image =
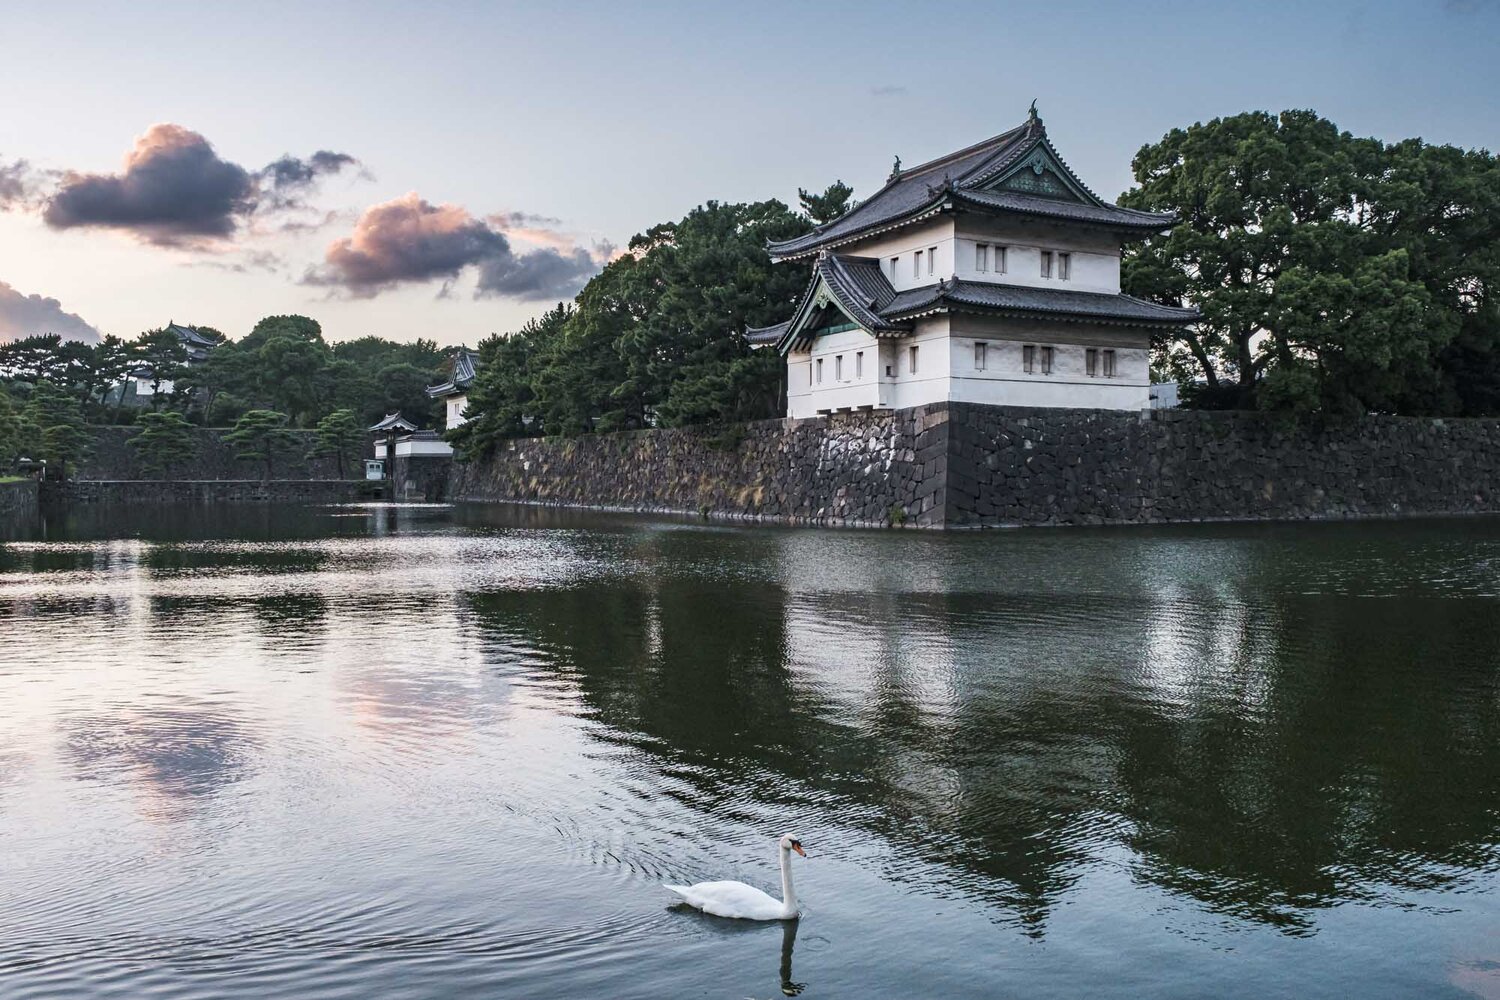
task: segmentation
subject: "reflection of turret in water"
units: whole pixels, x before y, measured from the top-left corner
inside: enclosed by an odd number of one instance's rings
[[[783,931],[780,966],[781,992],[787,996],[797,996],[805,990],[805,984],[793,982],[791,978],[792,974],[792,956],[800,920],[782,921]]]

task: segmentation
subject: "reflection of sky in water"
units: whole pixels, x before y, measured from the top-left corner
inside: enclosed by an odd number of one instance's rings
[[[507,992],[529,995],[701,992],[764,995],[793,979],[827,995],[1082,995],[1268,995],[1323,981],[1350,995],[1495,995],[1496,814],[1500,814],[1500,635],[1493,629],[1500,528],[1495,522],[1139,531],[1033,531],[966,536],[742,529],[529,511],[393,508],[234,519],[209,512],[70,526],[78,537],[0,545],[0,834],[10,846],[0,942],[27,990],[75,995]],[[809,912],[788,977],[781,929],[723,929],[664,909],[659,882],[724,876],[775,885],[774,833],[800,831],[812,855],[798,870]]]

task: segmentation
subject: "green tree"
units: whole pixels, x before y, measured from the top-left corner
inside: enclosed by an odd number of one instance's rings
[[[1122,196],[1121,204],[1180,215],[1174,229],[1127,252],[1121,276],[1126,290],[1158,301],[1194,303],[1204,313],[1201,324],[1160,336],[1153,345],[1156,373],[1187,383],[1200,379],[1199,405],[1341,412],[1382,411],[1416,413],[1483,412],[1500,400],[1495,364],[1497,251],[1500,178],[1493,156],[1409,142],[1389,147],[1374,139],[1355,138],[1309,110],[1274,115],[1252,112],[1179,129],[1139,151],[1133,165],[1138,186]]]
[[[244,414],[224,437],[225,442],[231,446],[240,461],[263,461],[263,482],[269,482],[275,457],[293,447],[297,439],[295,434],[287,429],[288,418],[286,414],[264,409],[255,409]]]
[[[358,456],[365,442],[365,431],[352,409],[341,409],[329,414],[318,423],[313,446],[307,457],[334,456],[339,479],[345,479],[345,461]]]
[[[30,431],[31,444],[40,450],[36,456],[47,462],[49,475],[66,480],[71,465],[89,453],[91,442],[83,417],[81,403],[76,397],[45,379],[35,385],[25,406],[24,419],[34,430]]]
[[[0,384],[0,477],[8,475],[18,457],[28,448],[35,437],[34,428],[25,422],[22,409],[17,406],[4,386]]]
[[[248,408],[244,401],[257,398],[259,390],[258,358],[240,343],[224,342],[209,352],[204,360],[187,368],[180,378],[180,384],[202,411],[205,423],[218,426],[228,412],[231,420]],[[238,406],[221,407],[220,402],[226,396],[239,401]]]
[[[468,392],[469,420],[447,433],[446,437],[464,457],[472,459],[483,455],[497,440],[544,433],[543,421],[535,406],[535,394],[532,387],[535,371],[534,360],[539,351],[561,339],[573,310],[560,302],[540,318],[528,321],[519,331],[505,336],[490,336],[480,343],[478,373]]]
[[[129,439],[129,443],[139,454],[143,468],[165,476],[196,453],[194,426],[181,414],[175,411],[142,414],[138,422],[141,429]]]
[[[152,391],[151,407],[154,411],[161,406],[166,395],[175,395],[176,383],[186,371],[188,352],[178,335],[167,328],[143,332],[131,345],[131,355],[135,365],[150,370]],[[170,383],[172,387],[166,394],[162,392],[163,385]]]
[[[262,382],[262,392],[272,405],[290,413],[297,422],[304,426],[315,422],[321,411],[320,403],[327,383],[320,376],[333,357],[322,340],[307,340],[288,335],[277,334],[264,342],[258,352],[258,367]]]
[[[851,201],[854,189],[840,180],[836,180],[821,193],[813,193],[800,188],[798,192],[799,200],[803,213],[815,224],[822,224],[833,221],[845,214],[853,207]]]

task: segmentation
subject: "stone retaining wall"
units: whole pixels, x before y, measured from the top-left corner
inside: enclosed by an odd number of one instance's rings
[[[1134,412],[1004,408],[951,403],[946,526],[1335,518],[1500,512],[1500,420],[1369,417],[1355,419],[1293,418],[1260,413],[1175,410]]]
[[[38,500],[38,482],[32,478],[11,482],[0,482],[0,517],[11,517],[34,512],[37,508]]]
[[[711,516],[850,526],[901,525],[940,527],[1365,517],[1500,512],[1500,421],[1373,417],[1345,420],[1297,419],[1252,413],[1189,411],[1096,411],[939,404],[905,410],[750,423],[726,429],[668,429],[564,439],[529,439],[507,442],[481,461],[455,464],[451,494],[455,499],[492,500],[652,511],[698,512]]]
[[[64,483],[48,482],[45,486],[44,498],[49,502],[133,504],[206,503],[337,503],[354,502],[370,498],[371,485],[359,480],[273,480],[266,482],[256,480],[70,480]]]
[[[802,420],[769,420],[721,428],[664,429],[563,439],[519,439],[501,444],[490,458],[472,463],[456,462],[451,496],[457,499],[497,500],[646,511],[686,512],[811,524],[882,525],[892,521],[935,526],[942,524],[948,417],[942,407],[920,407],[897,411],[868,412]]]

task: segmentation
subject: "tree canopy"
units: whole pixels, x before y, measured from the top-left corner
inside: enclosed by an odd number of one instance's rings
[[[805,290],[810,268],[797,264],[772,264],[764,248],[768,240],[784,240],[808,231],[809,219],[775,200],[740,204],[710,202],[691,211],[683,219],[655,226],[631,239],[627,251],[584,286],[573,307],[561,305],[512,334],[488,338],[480,344],[480,371],[469,393],[469,423],[450,435],[465,454],[480,454],[499,438],[528,434],[568,434],[779,416],[784,365],[772,352],[752,352],[743,337],[744,327],[767,325],[786,317]]]
[[[1137,186],[1121,197],[1122,205],[1180,215],[1176,227],[1127,253],[1121,277],[1126,291],[1161,302],[1191,302],[1203,312],[1203,322],[1160,337],[1153,347],[1157,374],[1187,384],[1189,400],[1207,406],[1307,411],[1474,415],[1500,413],[1500,369],[1494,352],[1500,336],[1500,167],[1492,154],[1409,140],[1393,144],[1354,136],[1308,110],[1275,114],[1252,112],[1177,129],[1139,151],[1133,164]]]
[[[224,437],[224,441],[232,447],[238,460],[263,462],[263,480],[270,481],[275,456],[293,445],[297,437],[287,429],[288,418],[286,414],[262,409],[248,411],[237,420],[235,425]]]

